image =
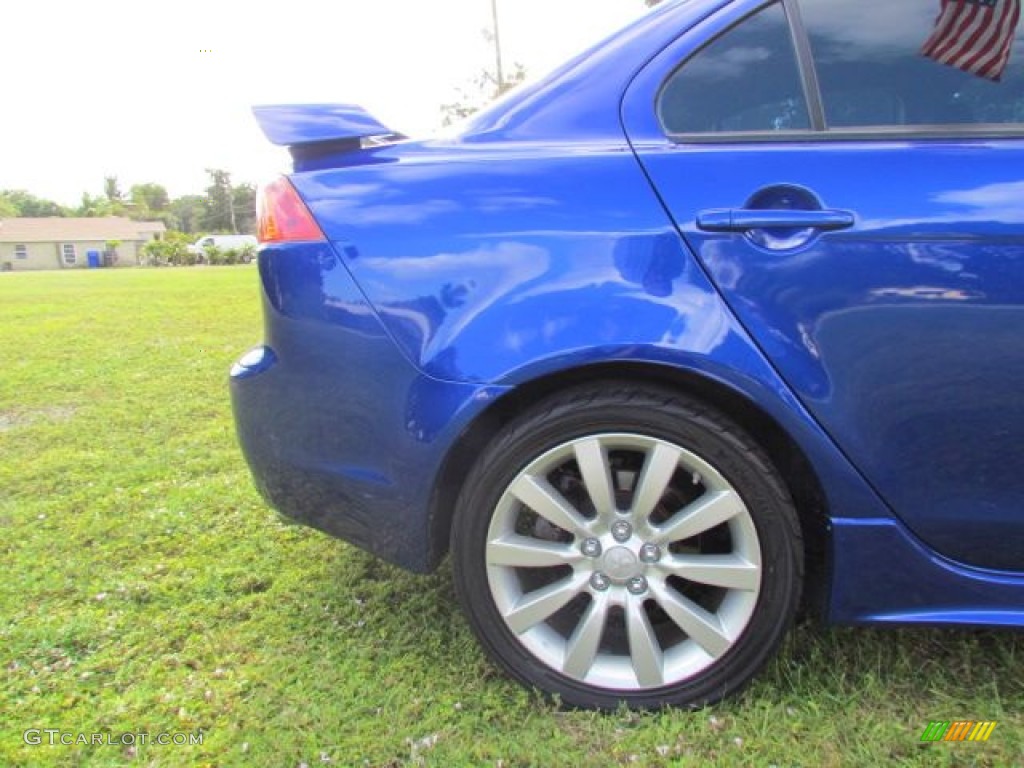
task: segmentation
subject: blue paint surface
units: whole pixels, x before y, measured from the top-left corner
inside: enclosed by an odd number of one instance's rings
[[[258,259],[267,323],[261,347],[233,369],[231,385],[240,438],[260,489],[279,510],[417,571],[434,568],[447,547],[446,462],[491,415],[525,391],[588,375],[675,372],[719,386],[758,409],[792,440],[823,490],[828,537],[830,616],[834,621],[1024,625],[1024,398],[1024,141],[1016,137],[795,137],[788,141],[677,142],[663,135],[655,110],[659,87],[684,59],[760,4],[697,1],[665,4],[593,51],[481,113],[450,138],[320,155],[290,177],[324,231],[326,242],[264,246]],[[291,126],[278,112],[267,135],[283,144],[360,136],[376,129],[360,109],[322,109],[323,132],[308,112]]]

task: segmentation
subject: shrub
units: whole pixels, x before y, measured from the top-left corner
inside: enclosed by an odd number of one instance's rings
[[[203,250],[203,261],[210,265],[219,265],[224,263],[225,253],[221,249],[214,245],[208,245]]]
[[[180,233],[167,233],[165,239],[152,241],[145,244],[142,249],[143,264],[149,266],[176,266],[189,263],[195,263],[194,256],[188,252],[188,238]]]

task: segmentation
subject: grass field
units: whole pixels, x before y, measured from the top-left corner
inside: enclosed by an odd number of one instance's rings
[[[1024,765],[1024,634],[969,631],[877,631],[799,626],[780,657],[742,698],[703,711],[605,715],[560,711],[508,681],[483,658],[454,604],[447,567],[433,577],[414,577],[316,532],[282,524],[255,494],[235,443],[226,389],[227,366],[260,334],[256,271],[250,267],[0,274],[0,680],[0,766],[90,765],[359,766],[757,765]],[[117,734],[203,731],[202,745],[54,745],[26,745],[25,729]],[[987,743],[923,744],[918,740],[929,720],[995,719],[1000,722]]]

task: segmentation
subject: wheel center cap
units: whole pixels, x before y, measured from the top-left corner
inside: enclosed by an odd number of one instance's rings
[[[602,569],[610,579],[616,582],[624,582],[640,574],[642,567],[636,555],[629,549],[623,546],[617,546],[608,549],[602,560]]]

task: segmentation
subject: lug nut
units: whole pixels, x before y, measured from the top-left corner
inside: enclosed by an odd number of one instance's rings
[[[596,539],[592,538],[588,538],[581,543],[581,552],[588,557],[596,557],[600,555],[602,551],[601,543]]]
[[[641,561],[648,563],[653,563],[658,561],[661,556],[660,548],[654,544],[644,544],[641,548],[639,554]]]
[[[633,577],[627,583],[627,588],[629,592],[635,595],[642,594],[647,591],[648,586],[647,581],[644,577]]]
[[[611,527],[611,532],[614,538],[619,542],[623,542],[629,539],[632,534],[632,527],[628,522],[622,521],[616,521]]]
[[[604,591],[608,589],[610,585],[610,580],[603,573],[597,572],[590,577],[590,584],[595,590]]]

